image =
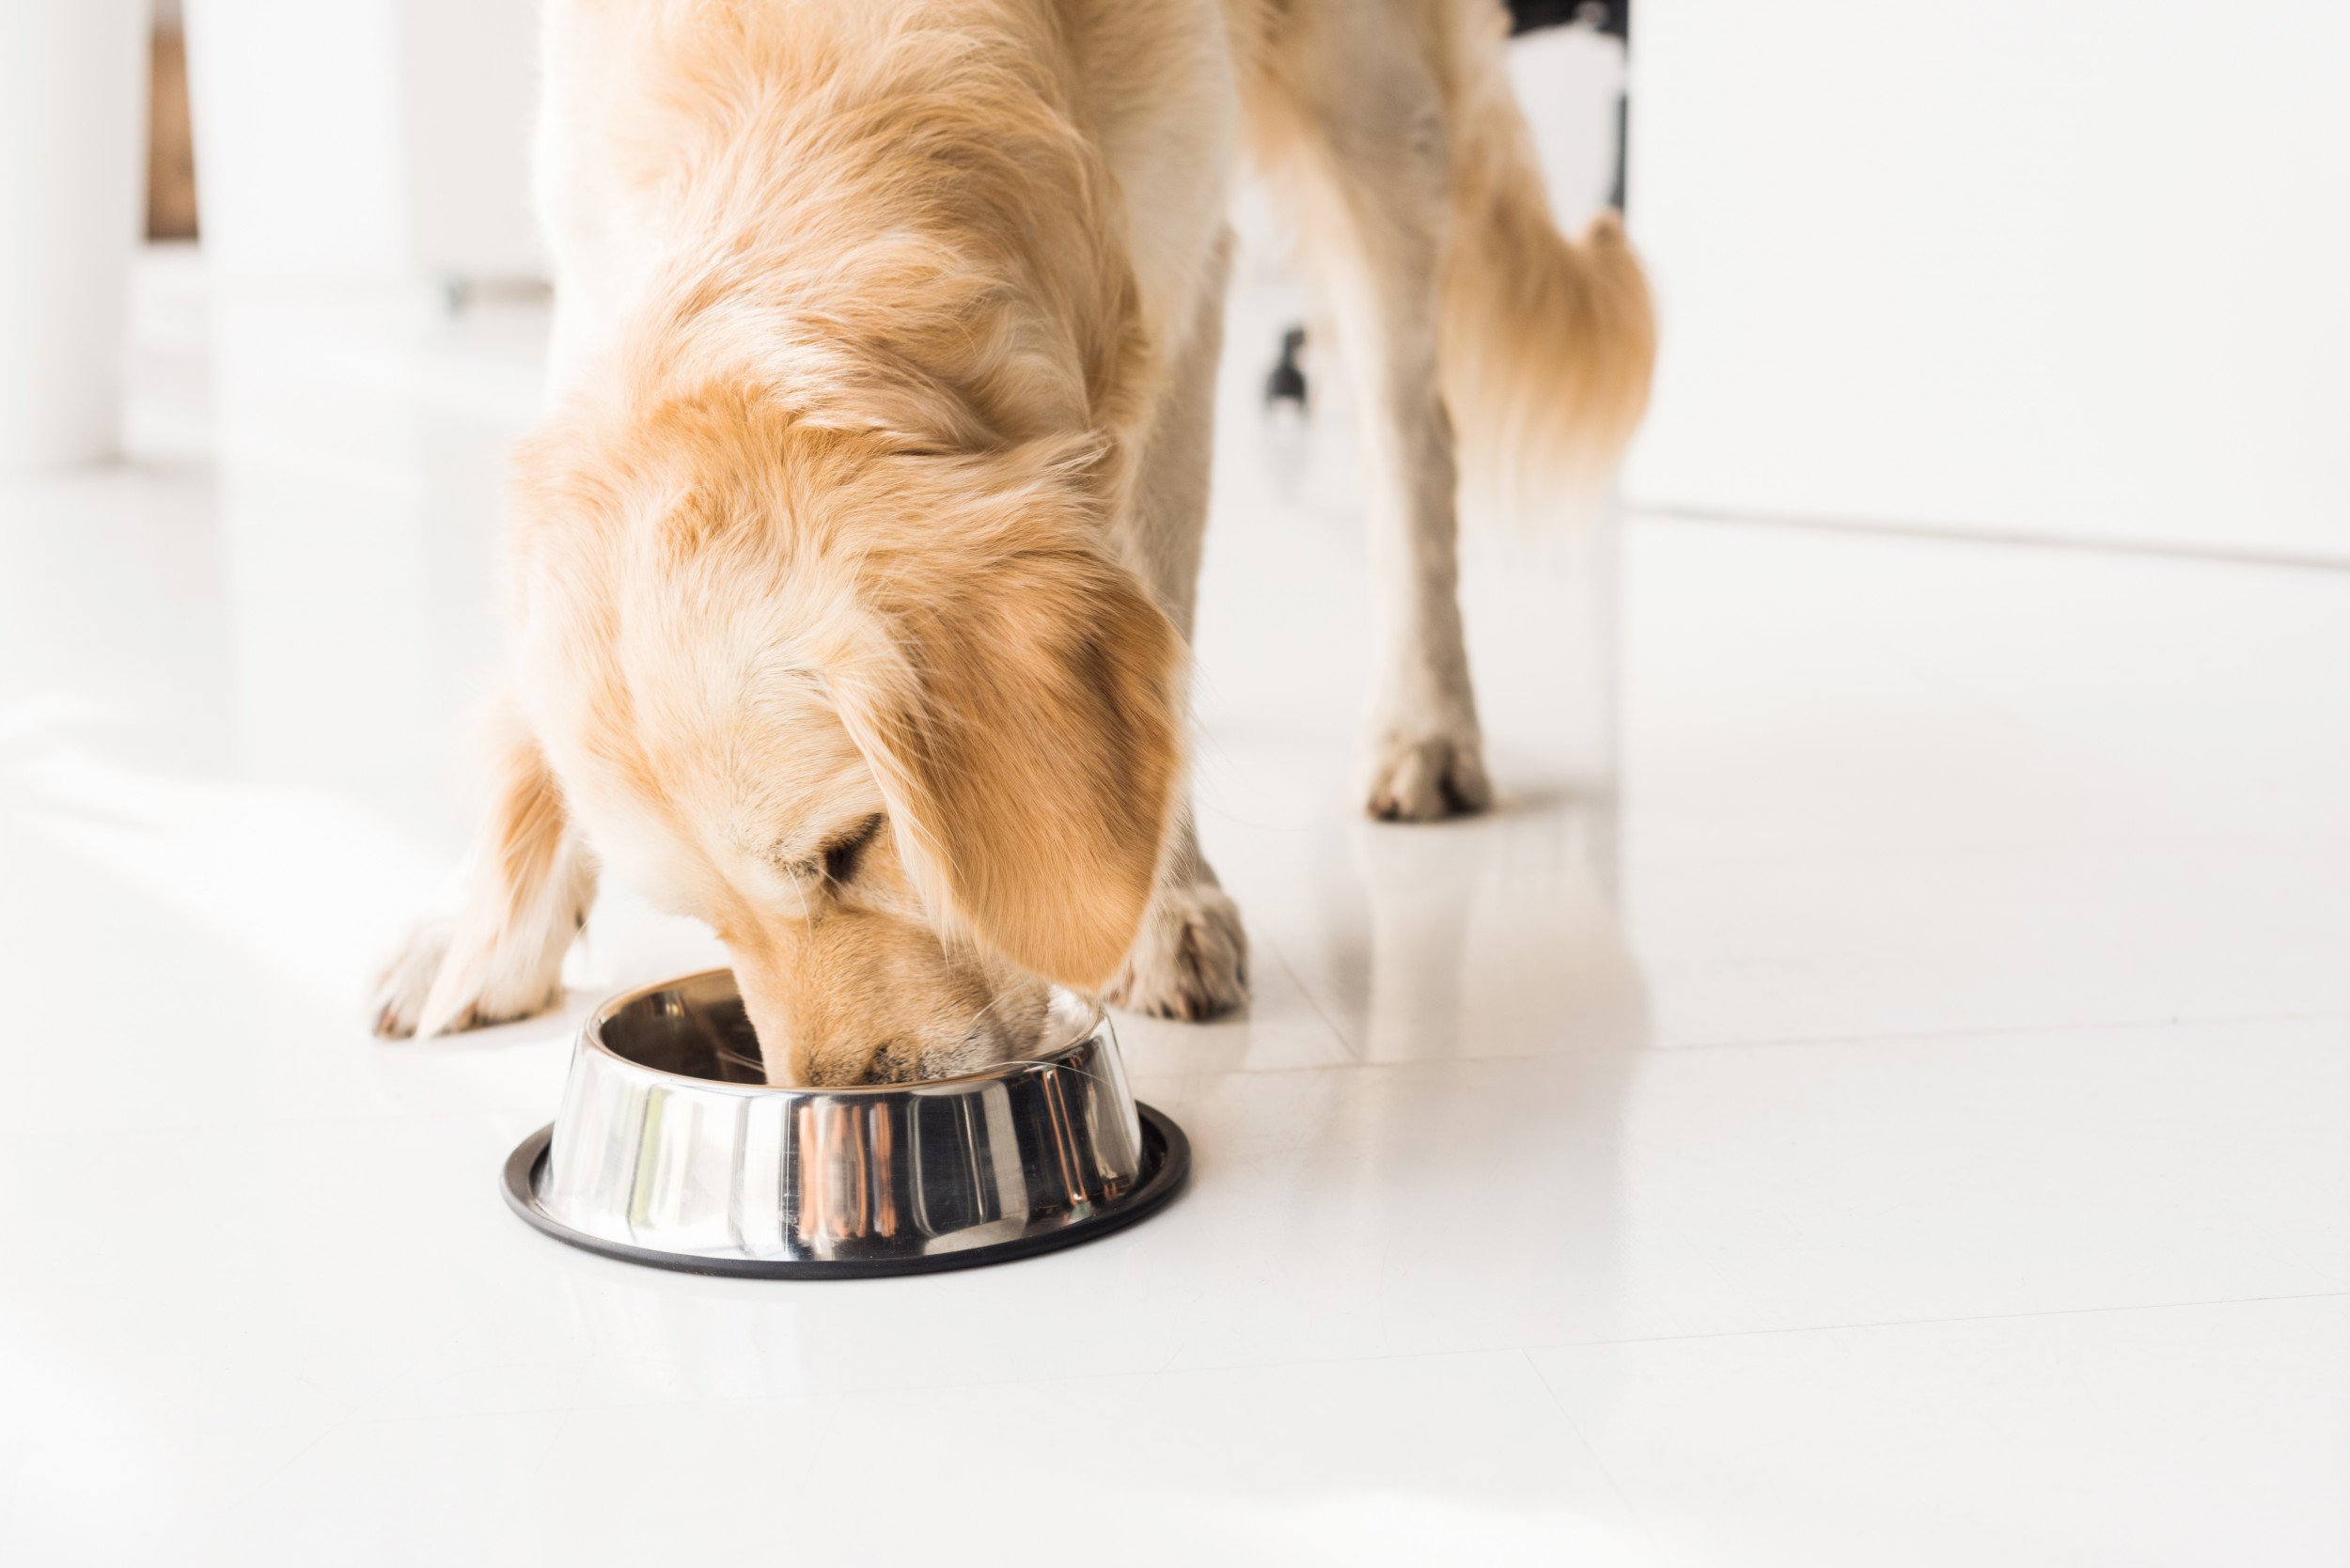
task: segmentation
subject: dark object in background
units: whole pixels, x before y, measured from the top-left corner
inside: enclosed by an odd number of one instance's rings
[[[1628,50],[1630,0],[1507,0],[1512,38],[1551,26],[1586,25],[1601,35],[1616,38]],[[1607,205],[1621,214],[1625,209],[1625,145],[1628,129],[1628,102],[1620,96],[1617,104],[1617,164]]]
[[[1512,19],[1512,37],[1547,27],[1576,24],[1587,25],[1600,33],[1628,41],[1630,0],[1507,0]]]
[[[180,26],[160,22],[153,30],[150,52],[150,97],[146,236],[149,241],[191,241],[199,237],[184,36]]]
[[[1301,414],[1307,410],[1308,394],[1307,379],[1297,362],[1297,355],[1306,341],[1306,332],[1302,326],[1292,326],[1284,333],[1279,360],[1267,377],[1265,399],[1268,407],[1285,400],[1293,402]]]

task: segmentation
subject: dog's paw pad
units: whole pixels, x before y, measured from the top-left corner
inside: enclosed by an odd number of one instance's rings
[[[1248,998],[1246,937],[1236,905],[1220,888],[1203,884],[1155,897],[1121,973],[1104,995],[1112,1004],[1148,1015],[1194,1022],[1210,1020],[1243,1009]]]
[[[1476,739],[1439,735],[1416,738],[1396,738],[1381,745],[1374,759],[1365,805],[1369,816],[1381,821],[1425,822],[1481,811],[1491,804],[1492,792]]]

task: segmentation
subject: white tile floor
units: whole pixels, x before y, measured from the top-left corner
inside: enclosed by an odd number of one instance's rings
[[[1204,832],[1254,927],[1260,997],[1245,1023],[1123,1026],[1139,1089],[1192,1133],[1196,1183],[1164,1216],[1089,1248],[969,1275],[811,1286],[660,1276],[567,1251],[512,1221],[492,1185],[506,1149],[553,1110],[571,1024],[602,988],[700,962],[708,939],[615,896],[599,912],[566,1014],[451,1042],[374,1043],[355,999],[369,956],[444,876],[461,830],[454,722],[493,649],[497,455],[533,403],[539,318],[502,306],[452,321],[400,299],[205,299],[184,258],[149,267],[133,467],[0,488],[0,1560],[12,1564],[916,1563],[2339,1564],[2350,1557],[2350,574],[1632,518],[1617,600],[1593,568],[1483,546],[1467,590],[1505,808],[1484,821],[1416,830],[1358,822],[1345,786],[1365,629],[1343,441],[1260,422],[1246,395],[1280,292],[1260,278],[1242,299],[1199,651]],[[1592,619],[1622,626],[1615,741],[1594,696]]]

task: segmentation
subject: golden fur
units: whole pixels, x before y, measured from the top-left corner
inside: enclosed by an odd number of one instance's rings
[[[1612,225],[1574,248],[1552,230],[1499,66],[1498,13],[1472,0],[553,0],[540,179],[559,263],[556,410],[521,452],[512,542],[514,678],[494,795],[457,915],[417,933],[378,994],[384,1032],[467,1027],[547,1006],[603,862],[724,938],[776,1080],[845,1083],[960,1072],[1032,1047],[1049,980],[1186,1017],[1237,1005],[1246,979],[1238,918],[1198,853],[1180,794],[1183,666],[1205,498],[1206,425],[1226,250],[1220,212],[1242,106],[1261,161],[1295,190],[1371,409],[1373,524],[1398,541],[1397,651],[1373,740],[1372,809],[1415,818],[1481,803],[1474,714],[1451,610],[1452,418],[1466,431],[1472,503],[1605,469],[1645,398],[1649,324],[1637,270]]]

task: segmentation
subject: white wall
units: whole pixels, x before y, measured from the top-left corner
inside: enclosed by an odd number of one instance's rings
[[[412,237],[417,262],[431,272],[479,278],[545,275],[546,267],[528,198],[537,56],[538,5],[532,0],[400,0],[402,107]]]
[[[29,469],[104,458],[118,447],[124,324],[130,264],[144,208],[147,50],[141,0],[9,0],[0,7],[0,215],[10,227],[0,245],[0,470]]]
[[[230,280],[394,281],[430,274],[508,278],[541,271],[528,201],[528,129],[534,98],[535,0],[184,0],[204,252],[216,275]]]
[[[413,270],[399,79],[396,0],[184,0],[201,243],[213,275],[226,279],[393,279]]]
[[[2272,0],[2217,7],[2169,0],[1642,0],[1633,39],[1630,221],[1657,282],[1666,330],[1654,413],[1626,474],[1637,502],[2350,558],[2350,4]]]
[[[1544,28],[1512,39],[1509,48],[1509,68],[1513,90],[1536,145],[1555,218],[1566,232],[1575,233],[1606,205],[1617,168],[1618,103],[1626,83],[1625,51],[1617,40],[1585,26]]]

